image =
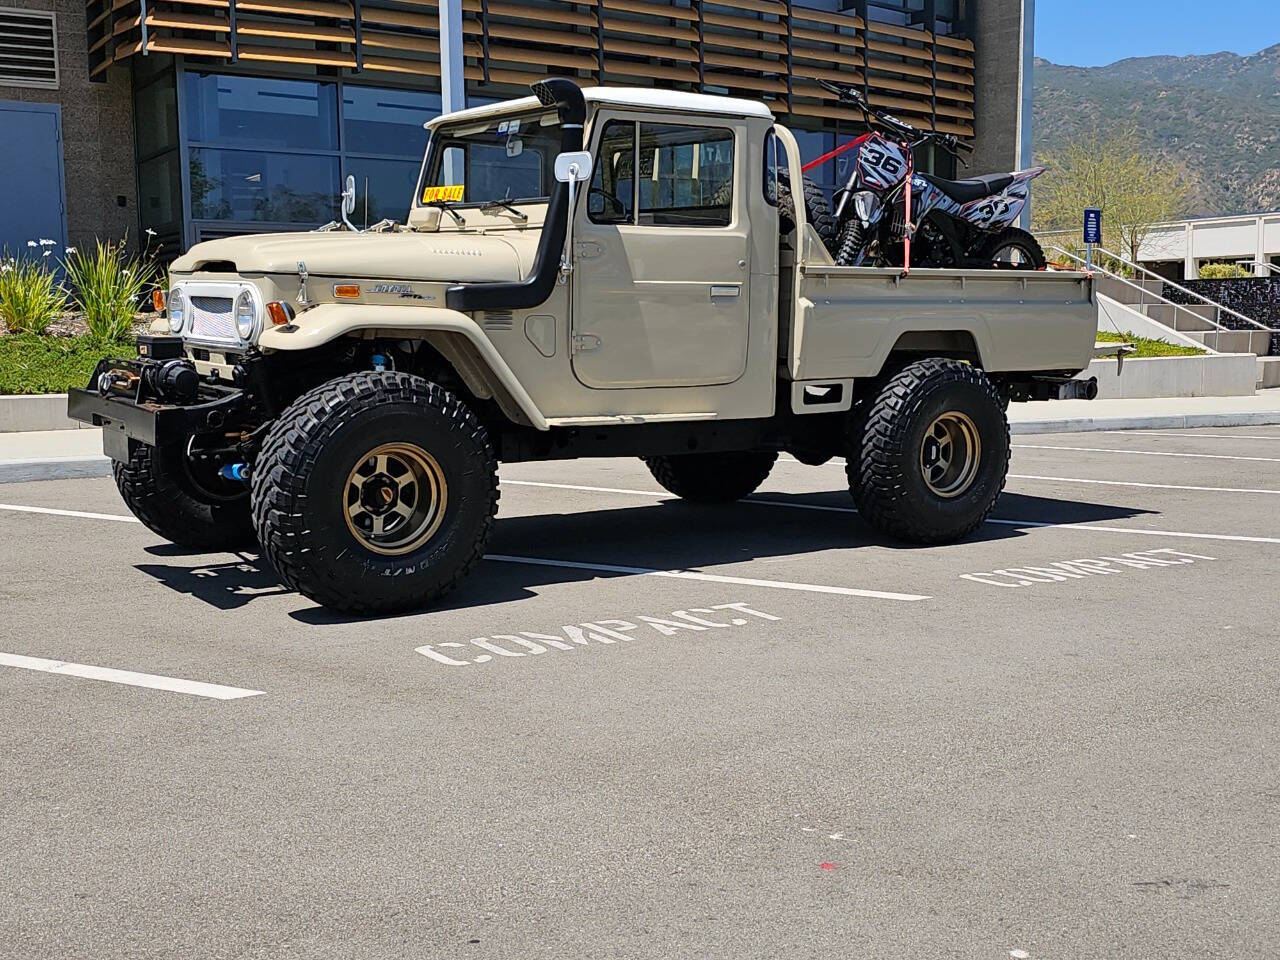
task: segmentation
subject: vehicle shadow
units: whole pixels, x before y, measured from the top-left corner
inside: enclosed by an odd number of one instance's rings
[[[893,541],[874,532],[857,517],[846,491],[802,494],[767,493],[740,503],[721,506],[692,505],[676,499],[594,511],[549,512],[499,519],[488,555],[657,570],[714,568],[746,561],[867,548],[903,551],[963,549],[967,543],[995,541],[1023,536],[1024,531],[1047,523],[1085,523],[1120,520],[1156,512],[1140,508],[1012,494],[1003,495],[995,515],[1002,523],[985,525],[966,541],[941,547],[924,547]],[[199,555],[199,563],[143,564],[137,568],[177,592],[189,595],[219,609],[236,609],[259,597],[288,593],[265,561],[250,552],[236,555]],[[536,596],[538,587],[636,575],[636,570],[599,570],[491,560],[481,563],[461,587],[433,609],[445,611],[507,603]],[[311,624],[348,622],[352,619],[315,606],[291,612],[292,618]],[[184,557],[181,548],[164,545],[148,548],[153,557]],[[856,563],[843,560],[840,575],[856,577]],[[757,570],[743,576],[767,576]]]

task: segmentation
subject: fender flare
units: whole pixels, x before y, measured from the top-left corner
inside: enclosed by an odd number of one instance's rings
[[[421,339],[433,344],[453,366],[469,387],[481,397],[492,396],[512,420],[525,422],[542,432],[549,429],[548,421],[504,359],[470,316],[444,307],[328,303],[319,305],[300,314],[292,324],[266,329],[259,337],[258,347],[264,351],[281,352],[310,350],[340,337],[363,333],[376,333],[399,339]]]

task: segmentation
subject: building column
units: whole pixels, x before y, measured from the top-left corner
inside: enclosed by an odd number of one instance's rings
[[[1017,136],[1019,156],[1018,169],[1027,169],[1033,164],[1034,80],[1034,48],[1035,0],[1023,0],[1021,43],[1021,74],[1019,80],[1021,91]],[[1024,230],[1030,230],[1032,205],[1034,194],[1033,190],[1021,215],[1021,225]]]
[[[1193,223],[1187,222],[1185,228],[1184,280],[1193,280],[1198,278],[1198,267],[1194,252],[1194,232]]]
[[[439,0],[440,65],[442,113],[446,114],[465,109],[466,103],[461,0]],[[456,151],[449,151],[445,159],[446,167],[444,172],[448,184],[462,184],[464,174]]]
[[[971,174],[1005,173],[1031,165],[1033,153],[1032,131],[1034,36],[1034,0],[976,0],[973,20],[975,103],[975,151],[970,162]]]

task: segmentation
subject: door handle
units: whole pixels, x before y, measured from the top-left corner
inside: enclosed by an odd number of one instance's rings
[[[738,297],[741,292],[741,284],[727,284],[725,285],[711,285],[710,290],[710,295],[711,299]]]

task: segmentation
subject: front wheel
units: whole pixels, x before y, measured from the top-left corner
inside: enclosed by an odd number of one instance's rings
[[[876,529],[898,539],[925,544],[952,542],[969,534],[989,517],[1002,491],[1007,473],[1010,448],[1008,426],[999,392],[981,369],[957,360],[933,358],[913,362],[885,381],[877,395],[865,401],[869,406],[849,417],[847,476],[859,514]]]
[[[426,606],[452,590],[482,557],[496,516],[498,496],[496,459],[485,430],[460,398],[436,384],[408,374],[388,371],[348,374],[313,389],[294,402],[270,429],[252,473],[253,519],[265,554],[285,584],[325,607],[349,614],[386,614]]]
[[[739,500],[754,492],[768,476],[777,458],[777,452],[729,452],[725,453],[696,453],[642,458],[656,481],[670,492],[685,500],[702,503],[727,503]]]
[[[113,462],[113,476],[122,498],[129,509],[148,528],[168,541],[190,549],[213,552],[234,550],[255,545],[255,537],[250,518],[249,496],[242,482],[225,480],[189,455],[189,447],[178,446],[153,447],[136,443],[127,463]]]

